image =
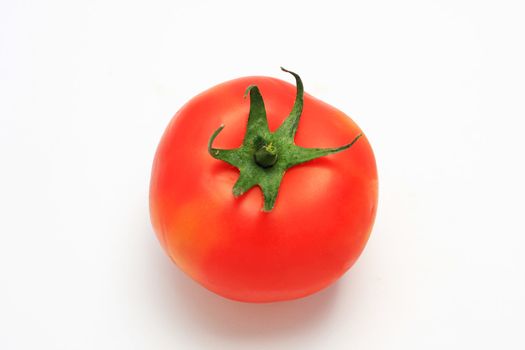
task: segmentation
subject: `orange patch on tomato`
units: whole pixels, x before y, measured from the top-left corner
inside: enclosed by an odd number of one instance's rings
[[[193,278],[198,279],[201,274],[201,270],[202,262],[206,260],[209,251],[213,249],[221,239],[220,235],[217,227],[207,227],[205,223],[215,222],[218,214],[217,209],[213,204],[204,200],[196,199],[192,201],[178,206],[170,217],[170,221],[166,228],[169,231],[166,235],[166,244],[168,253],[178,266],[179,266]]]

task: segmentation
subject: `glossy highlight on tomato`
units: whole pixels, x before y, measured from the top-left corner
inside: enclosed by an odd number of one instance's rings
[[[239,169],[209,155],[210,136],[223,124],[224,128],[213,141],[213,146],[222,149],[236,149],[242,145],[246,134],[250,105],[256,100],[243,97],[248,86],[256,86],[263,99],[269,130],[275,132],[287,118],[297,98],[295,86],[276,78],[255,76],[236,79],[218,85],[194,97],[176,113],[163,135],[154,158],[150,186],[150,214],[153,227],[162,246],[169,256],[185,273],[208,289],[227,298],[249,302],[269,302],[293,299],[309,295],[330,285],[352,266],[363,250],[371,231],[376,213],[378,192],[377,173],[373,152],[365,134],[349,148],[287,168],[279,187],[275,203],[267,207],[260,186],[254,186],[236,197],[231,193],[239,177]],[[345,113],[305,93],[304,104],[294,139],[296,145],[307,148],[331,148],[347,144],[363,132]]]

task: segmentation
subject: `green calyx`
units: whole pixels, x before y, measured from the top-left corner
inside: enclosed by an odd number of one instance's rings
[[[363,135],[357,135],[350,143],[336,148],[306,148],[295,145],[294,140],[303,107],[303,85],[300,77],[295,73],[282,68],[280,69],[293,75],[296,81],[297,90],[296,97],[291,113],[274,133],[269,130],[263,99],[257,86],[251,85],[246,89],[245,96],[250,95],[250,109],[245,137],[241,146],[235,149],[217,149],[212,146],[215,139],[225,126],[221,125],[211,136],[208,145],[208,151],[212,157],[226,162],[237,168],[240,172],[239,177],[233,188],[233,195],[237,198],[256,185],[260,187],[264,197],[264,211],[271,211],[275,205],[280,185],[286,170],[296,165],[321,157],[348,149]]]

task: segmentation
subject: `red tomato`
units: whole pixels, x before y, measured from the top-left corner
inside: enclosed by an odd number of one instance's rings
[[[214,147],[230,149],[241,146],[247,128],[250,100],[242,97],[248,86],[255,85],[259,88],[265,103],[269,128],[274,131],[282,124],[292,109],[297,88],[288,83],[271,77],[245,77],[220,84],[196,96],[178,111],[167,128],[158,147],[153,165],[150,188],[150,211],[153,227],[163,247],[172,260],[192,278],[210,290],[227,298],[250,302],[268,302],[299,298],[323,289],[339,278],[356,260],[364,248],[372,228],[377,206],[377,174],[374,156],[367,138],[363,136],[348,150],[315,159],[288,169],[282,180],[275,205],[271,211],[262,211],[263,196],[259,187],[255,186],[239,197],[232,196],[232,189],[239,176],[239,171],[231,165],[212,157],[208,152],[208,143],[212,134],[222,123],[226,126],[214,142]],[[295,139],[296,144],[305,147],[336,147],[347,143],[362,131],[345,113],[305,93],[303,110]]]

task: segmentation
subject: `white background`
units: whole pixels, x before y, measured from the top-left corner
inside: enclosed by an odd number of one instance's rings
[[[525,9],[522,1],[367,1],[356,2],[218,1],[33,1],[0,1],[0,349],[460,349],[525,349],[525,307],[524,142],[525,98]],[[237,303],[218,297],[188,279],[166,258],[151,229],[148,213],[149,172],[156,146],[172,115],[192,96],[220,82],[245,75],[269,75],[291,81],[279,68],[280,64],[301,74],[308,92],[348,113],[366,132],[376,152],[380,179],[380,202],[376,224],[367,248],[356,265],[334,286],[314,296],[291,302],[261,305]]]

